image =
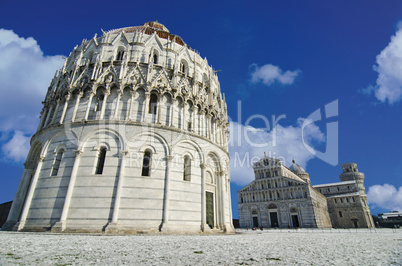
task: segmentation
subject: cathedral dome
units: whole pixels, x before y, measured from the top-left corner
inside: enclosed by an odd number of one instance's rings
[[[301,178],[308,183],[310,183],[310,180],[309,175],[301,166],[297,164],[295,160],[292,160],[292,164],[289,168],[290,170]]]
[[[292,160],[292,164],[289,168],[290,170],[296,174],[302,173],[306,173],[306,171],[299,165],[294,161],[296,160]]]

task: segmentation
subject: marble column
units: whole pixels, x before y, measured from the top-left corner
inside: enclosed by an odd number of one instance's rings
[[[59,123],[59,124],[63,124],[67,109],[69,100],[70,98],[70,94],[67,94],[65,97],[65,101],[63,110],[61,116]]]
[[[43,128],[45,120],[47,116],[47,108],[44,108],[41,112],[41,116],[39,125],[38,126],[37,131],[41,130]]]
[[[205,112],[202,108],[199,113],[199,118],[200,122],[199,125],[200,129],[200,133],[198,133],[202,136],[205,136],[205,115],[204,117]]]
[[[142,122],[149,122],[148,119],[149,115],[148,117],[149,108],[150,94],[149,92],[145,92],[145,104],[143,104],[144,108],[143,106],[143,113]]]
[[[133,106],[135,94],[135,91],[131,91],[130,93],[131,97],[130,103],[128,116],[126,117],[126,121],[127,120],[131,121],[132,120],[131,116],[132,117]]]
[[[22,211],[20,220],[18,224],[18,229],[16,230],[22,230],[24,227],[32,201],[33,196],[34,194],[41,170],[44,159],[44,157],[40,157],[36,168],[34,176],[33,176],[30,184]]]
[[[60,104],[61,100],[59,99],[58,98],[55,110],[53,114],[52,120],[51,120],[50,124],[53,124],[55,120],[60,107]]]
[[[158,99],[157,108],[157,119],[156,123],[159,124],[161,124],[160,120],[161,118],[161,105],[162,95],[159,95]]]
[[[165,177],[164,194],[163,209],[162,226],[162,230],[168,224],[169,220],[168,221],[169,211],[170,189],[170,166],[172,159],[173,161],[173,157],[172,155],[168,155],[166,158],[166,170]]]
[[[117,223],[118,219],[118,216],[120,207],[120,203],[123,185],[124,179],[125,168],[125,164],[126,156],[128,153],[127,151],[122,151],[121,153],[120,166],[117,184],[117,187],[115,199],[114,206],[113,210],[112,223]]]
[[[201,169],[201,230],[204,231],[210,229],[207,223],[206,222],[206,193],[205,182],[206,168],[206,164],[203,163],[200,165]]]
[[[175,127],[174,122],[175,106],[176,99],[173,99],[172,97],[171,109],[170,124],[171,127]]]
[[[186,122],[186,118],[185,116],[187,103],[183,102],[181,106],[182,114],[182,122],[181,129],[186,130],[187,128]]]
[[[77,112],[79,105],[80,100],[83,96],[83,94],[81,91],[80,93],[76,95],[76,100],[73,113],[72,118],[72,122],[75,122],[75,120]]]
[[[95,94],[95,93],[91,91],[89,97],[88,101],[85,115],[84,120],[85,121],[89,120],[88,119],[89,114],[92,103],[93,97]]]
[[[16,195],[13,201],[6,223],[3,225],[2,230],[11,230],[18,221],[20,216],[21,212],[27,193],[31,180],[33,169],[29,168],[29,163],[24,163],[25,167],[19,185],[17,189]]]
[[[103,99],[102,104],[101,112],[99,120],[103,120],[104,118],[105,111],[106,109],[107,99],[110,94],[110,92],[106,92],[104,95]]]
[[[211,139],[211,120],[212,116],[211,114],[207,114],[206,117],[206,123],[207,121],[206,126],[207,130],[206,135],[207,138]]]
[[[196,129],[196,122],[195,124],[196,120],[195,117],[198,109],[197,107],[193,105],[191,108],[190,120],[191,122],[191,132],[196,132],[195,127]]]
[[[118,91],[117,100],[115,108],[115,110],[114,114],[113,119],[118,120],[119,120],[120,116],[119,118],[119,108],[121,96],[123,95],[123,91]]]
[[[45,126],[49,125],[49,122],[51,118],[53,110],[54,110],[54,105],[52,104],[50,104],[50,108],[46,116],[46,119],[43,127],[47,127]]]
[[[77,175],[79,165],[82,152],[81,150],[78,150],[74,151],[75,155],[75,159],[73,165],[70,178],[64,203],[61,216],[60,221],[55,224],[52,228],[52,232],[62,232],[65,230],[66,226],[66,222],[71,202],[73,192]]]

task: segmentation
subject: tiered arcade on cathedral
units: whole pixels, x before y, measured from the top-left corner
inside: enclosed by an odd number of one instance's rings
[[[31,138],[31,148],[25,164],[25,168],[7,222],[3,228],[9,230],[69,232],[108,232],[112,233],[159,232],[233,232],[230,196],[227,108],[217,76],[206,60],[188,46],[179,36],[171,34],[167,28],[158,22],[149,22],[141,26],[124,28],[104,32],[102,36],[85,40],[71,52],[63,67],[52,80],[45,99],[40,121],[36,134]]]
[[[296,228],[300,227],[311,228],[327,228],[331,227],[342,228],[374,228],[374,223],[367,202],[364,184],[364,174],[359,172],[355,163],[342,164],[343,172],[340,176],[342,182],[311,186],[309,174],[293,160],[293,164],[289,168],[283,165],[281,160],[265,156],[253,165],[255,176],[255,180],[238,192],[239,202],[239,221],[241,227],[253,227]]]

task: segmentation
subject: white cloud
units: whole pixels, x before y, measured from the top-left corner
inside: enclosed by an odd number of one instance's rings
[[[300,70],[290,71],[288,70],[284,72],[277,66],[271,64],[267,64],[260,67],[254,64],[250,66],[255,69],[251,74],[251,81],[254,83],[261,82],[266,85],[269,86],[276,82],[277,82],[283,85],[291,85],[294,81],[301,71]]]
[[[39,113],[41,109],[41,103],[43,100],[50,82],[56,70],[62,67],[64,60],[58,56],[45,56],[36,41],[31,37],[25,39],[20,37],[10,30],[0,29],[0,92],[2,96],[0,98],[0,131],[19,130],[31,133],[35,131],[38,121]]]
[[[391,211],[397,210],[398,211],[402,211],[402,187],[399,187],[398,191],[393,185],[387,184],[382,185],[374,185],[369,188],[367,193],[368,201],[375,206]]]
[[[262,157],[264,156],[264,152],[271,157],[280,158],[285,165],[289,166],[293,158],[304,168],[308,161],[315,157],[306,148],[303,144],[302,137],[302,129],[303,119],[299,118],[296,126],[289,126],[285,127],[278,124],[272,129],[260,129],[249,126],[245,126],[234,121],[230,125],[229,152],[231,159],[230,166],[231,176],[231,180],[239,185],[245,185],[254,180],[254,174],[251,166]],[[304,128],[304,139],[311,147],[313,142],[323,142],[326,138],[317,125],[311,124]]]
[[[375,87],[374,92],[376,98],[382,102],[388,101],[388,103],[392,104],[402,99],[402,31],[401,27],[391,39],[390,43],[377,55],[376,60],[377,64],[373,66],[374,70],[378,72],[378,76]],[[370,88],[369,90],[366,92],[370,92]]]
[[[2,146],[2,150],[4,154],[5,154],[7,158],[15,161],[18,162],[24,161],[28,153],[30,145],[30,137],[25,136],[22,132],[18,131],[17,130],[12,138],[12,139]]]
[[[42,107],[41,103],[44,99],[51,80],[57,69],[62,67],[64,60],[59,56],[45,56],[41,50],[36,40],[31,37],[27,38],[20,37],[11,30],[0,29],[0,135],[13,135],[10,141],[2,146],[2,151],[10,159],[18,161],[23,160],[21,156],[25,157],[29,147],[29,142],[24,135],[30,135],[35,132],[39,119],[39,113]]]

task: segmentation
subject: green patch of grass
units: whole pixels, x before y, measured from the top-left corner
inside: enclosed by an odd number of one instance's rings
[[[20,257],[19,257],[12,253],[6,253],[6,256],[8,256],[12,258],[13,259],[18,260],[22,258]]]
[[[203,251],[194,251],[195,254],[203,254]]]
[[[265,259],[268,260],[280,261],[280,258],[277,258],[269,257]]]

